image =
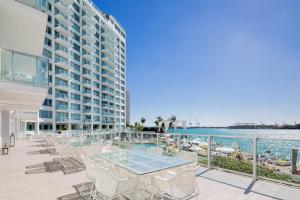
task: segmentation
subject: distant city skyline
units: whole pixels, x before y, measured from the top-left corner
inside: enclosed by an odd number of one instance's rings
[[[160,115],[165,119],[173,114],[180,120],[197,119],[204,126],[224,126],[231,125],[237,122],[248,122],[273,124],[277,121],[292,124],[296,121],[300,121],[300,94],[298,93],[300,82],[298,75],[300,74],[300,42],[299,38],[300,28],[299,20],[300,14],[298,9],[300,5],[300,1],[257,1],[207,1],[191,0],[187,1],[175,0],[167,0],[163,2],[159,0],[146,1],[134,0],[127,1],[117,0],[112,1],[104,0],[93,0],[99,7],[117,17],[124,27],[127,33],[128,49],[127,48],[128,88],[131,93],[131,123],[138,121],[145,116],[147,125],[152,125],[156,117]]]

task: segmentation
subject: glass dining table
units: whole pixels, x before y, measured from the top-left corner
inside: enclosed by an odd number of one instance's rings
[[[124,168],[138,175],[143,175],[155,172],[185,165],[192,163],[191,161],[183,160],[179,158],[162,155],[157,154],[143,151],[135,150],[123,150],[125,151],[120,151],[105,153],[101,153],[94,155],[112,163],[116,165]]]

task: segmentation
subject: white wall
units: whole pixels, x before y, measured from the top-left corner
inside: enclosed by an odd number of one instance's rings
[[[47,18],[47,14],[18,2],[13,0],[0,0],[0,47],[32,55],[38,56],[42,56],[45,35],[46,29]]]
[[[2,142],[2,146],[6,143],[8,145],[10,145],[10,111],[7,111],[1,110],[1,121],[0,119],[1,123],[1,130]]]

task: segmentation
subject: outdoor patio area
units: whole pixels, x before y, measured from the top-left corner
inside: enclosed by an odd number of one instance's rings
[[[49,200],[55,199],[64,200],[66,199],[71,200],[88,199],[88,196],[81,197],[79,194],[80,189],[85,177],[85,166],[71,158],[64,158],[55,154],[54,147],[46,147],[38,140],[31,141],[29,140],[18,140],[15,147],[11,148],[9,154],[0,156],[0,199],[15,200],[29,200],[38,199]],[[277,199],[298,200],[300,197],[300,188],[293,187],[265,181],[259,180],[253,185],[251,177],[247,177],[217,170],[209,170],[200,166],[196,180],[198,185],[199,195],[196,199],[214,200],[251,199]],[[56,161],[60,161],[64,167],[58,166]]]

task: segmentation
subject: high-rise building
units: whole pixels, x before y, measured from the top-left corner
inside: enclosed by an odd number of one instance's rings
[[[48,16],[46,32],[44,43],[43,56],[48,60],[49,76],[49,87],[48,94],[39,111],[39,126],[41,131],[46,131],[66,129],[82,129],[86,130],[107,129],[121,129],[125,127],[126,119],[126,38],[125,31],[116,19],[112,16],[104,13],[95,6],[91,0],[46,0],[45,12]]]
[[[130,110],[131,112],[130,107],[130,94],[128,90],[126,90],[126,125],[130,125]]]

